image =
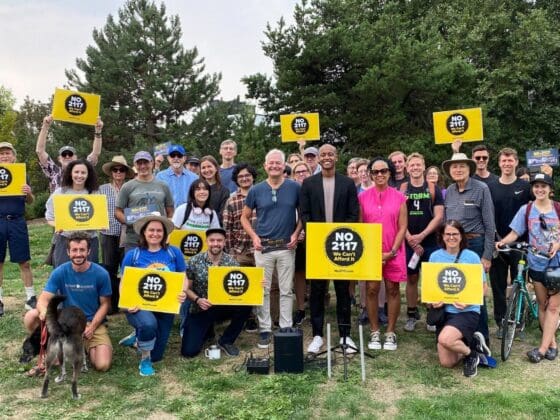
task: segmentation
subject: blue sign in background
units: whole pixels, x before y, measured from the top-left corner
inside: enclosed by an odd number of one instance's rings
[[[550,149],[534,150],[530,150],[526,152],[527,164],[528,167],[538,167],[544,164],[547,164],[551,166],[558,166],[558,148],[548,148]]]

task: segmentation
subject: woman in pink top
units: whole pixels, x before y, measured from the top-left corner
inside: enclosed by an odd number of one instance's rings
[[[405,249],[403,240],[407,229],[407,214],[406,197],[388,184],[389,180],[394,174],[394,169],[391,162],[381,157],[376,157],[369,163],[368,170],[375,186],[363,192],[358,197],[360,203],[362,223],[380,223],[382,227],[382,258],[383,268],[382,272],[387,294],[388,312],[388,323],[383,350],[396,350],[397,344],[395,328],[400,309],[400,294],[399,283],[407,280]],[[367,307],[371,331],[368,349],[381,349],[381,340],[378,319],[378,296],[381,282],[371,280],[367,285]]]

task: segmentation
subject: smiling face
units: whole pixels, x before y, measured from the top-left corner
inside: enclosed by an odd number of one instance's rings
[[[327,144],[320,147],[319,152],[319,163],[324,171],[329,171],[334,170],[337,160],[338,160],[336,148],[331,145]]]
[[[518,159],[513,155],[509,155],[504,154],[500,155],[498,164],[501,171],[502,175],[507,176],[514,176],[518,165]]]
[[[292,170],[294,180],[300,184],[302,184],[305,179],[311,175],[307,165],[303,162],[296,164],[293,168],[293,172]]]
[[[470,170],[468,164],[464,163],[452,163],[449,168],[449,173],[453,181],[457,182],[462,183],[467,181],[470,175]]]
[[[231,142],[224,142],[220,147],[219,153],[222,158],[222,161],[226,161],[228,162],[233,161],[237,153],[237,149],[236,145],[233,141]]]
[[[357,172],[359,180],[362,185],[369,185],[371,184],[371,180],[368,169],[367,168],[367,163],[363,163],[358,166],[357,167]]]
[[[152,173],[153,166],[153,162],[145,159],[138,159],[134,164],[135,167],[137,171],[137,176],[141,179],[145,179],[151,177]]]
[[[460,231],[456,228],[452,226],[447,225],[444,230],[442,238],[447,252],[454,254],[459,250],[461,241],[461,236]]]
[[[160,221],[154,220],[148,223],[144,231],[144,237],[149,247],[156,247],[161,246],[162,240],[164,236],[164,232],[165,232],[163,224]]]
[[[424,174],[425,166],[423,159],[422,159],[418,157],[411,157],[413,158],[409,158],[407,165],[407,171],[411,179],[420,179],[422,178]]]
[[[434,168],[430,168],[426,173],[426,180],[429,182],[437,184],[439,180],[439,175],[438,171]]]
[[[487,166],[488,166],[489,156],[489,152],[486,150],[479,150],[475,152],[474,152],[472,156],[472,157],[476,164],[477,168],[477,170],[486,170]]]
[[[388,166],[386,162],[381,160],[377,160],[372,166],[370,172],[370,176],[374,183],[376,188],[382,189],[388,186],[388,182],[390,178],[391,174]]]
[[[118,166],[113,166],[111,169],[111,176],[114,181],[123,181],[126,177],[127,172],[127,168],[123,166],[117,165]]]
[[[83,189],[88,176],[88,170],[86,165],[81,164],[77,164],[72,168],[71,175],[73,185],[73,189],[79,190]]]
[[[240,188],[245,189],[249,189],[253,184],[254,180],[252,174],[246,169],[242,169],[237,175],[237,182]]]
[[[177,173],[182,172],[186,158],[187,157],[178,152],[173,152],[167,156],[167,158],[169,165],[172,169],[173,171]]]
[[[196,203],[198,207],[203,207],[206,202],[208,199],[209,195],[209,191],[203,183],[199,184],[195,187],[194,196]]]
[[[264,166],[265,171],[270,178],[278,177],[283,176],[284,166],[285,168],[285,163],[283,157],[281,153],[272,153],[267,156]]]
[[[225,238],[222,234],[218,233],[213,233],[207,237],[207,245],[208,251],[211,255],[216,256],[220,255],[224,248],[225,244]]]
[[[75,154],[70,150],[64,150],[61,155],[58,156],[58,160],[61,165],[62,169],[64,170],[70,162],[71,162],[78,159],[77,155]]]
[[[405,156],[401,154],[397,154],[397,155],[391,157],[391,161],[394,165],[396,174],[399,175],[404,174],[406,163]]]
[[[551,187],[547,184],[543,182],[534,182],[532,186],[532,190],[533,194],[537,200],[542,200],[546,199],[550,197]]]
[[[215,177],[217,172],[217,168],[213,165],[213,163],[207,160],[206,160],[202,162],[201,161],[200,170],[201,176],[206,180],[210,182],[215,182]]]
[[[68,243],[67,253],[73,265],[77,266],[81,266],[86,263],[89,252],[90,252],[86,240],[81,240],[79,241],[73,240]]]
[[[15,163],[16,159],[16,156],[14,152],[9,148],[4,148],[0,149],[0,163]]]

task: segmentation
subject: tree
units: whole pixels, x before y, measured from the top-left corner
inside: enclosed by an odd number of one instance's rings
[[[301,2],[294,10],[294,24],[287,26],[283,20],[267,27],[263,49],[274,65],[274,80],[258,73],[244,78],[249,98],[255,99],[273,122],[281,113],[318,111],[321,116],[321,132],[333,132],[348,139],[342,150],[346,157],[359,155],[370,157],[398,149],[423,152],[431,163],[439,162],[449,155],[449,149],[433,145],[432,112],[449,109],[483,107],[485,136],[494,151],[506,145],[526,149],[528,138],[534,146],[554,145],[557,134],[560,108],[556,86],[560,69],[560,44],[558,40],[558,9],[554,2],[542,1],[505,0],[497,3],[489,0],[467,2],[456,0],[390,0],[382,2],[375,0],[312,0]]]
[[[15,137],[13,131],[17,114],[13,109],[15,103],[15,99],[11,91],[3,86],[0,85],[0,141],[14,143]]]
[[[104,149],[112,151],[150,147],[178,136],[184,132],[188,113],[201,108],[218,94],[219,74],[204,74],[205,68],[196,48],[186,49],[181,45],[181,28],[178,16],[167,16],[165,7],[146,0],[128,0],[118,13],[118,20],[109,15],[103,29],[93,31],[94,46],[89,46],[86,51],[86,59],[76,59],[77,69],[66,71],[70,86],[79,90],[100,94],[102,98],[102,117],[105,123],[104,136]],[[78,71],[83,72],[83,78]]]

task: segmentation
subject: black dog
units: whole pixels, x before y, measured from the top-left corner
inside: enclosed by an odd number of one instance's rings
[[[34,357],[38,355],[40,351],[41,332],[41,328],[39,325],[24,341],[22,347],[22,355],[19,360],[20,363],[29,363]]]
[[[84,360],[84,350],[83,333],[86,326],[87,320],[82,310],[78,307],[72,306],[57,311],[58,305],[66,299],[66,297],[57,295],[52,298],[47,307],[46,320],[47,329],[49,333],[46,360],[46,371],[41,394],[42,398],[46,398],[48,394],[49,374],[57,359],[61,365],[62,369],[61,377],[64,377],[64,366],[67,362],[73,366],[72,388],[72,397],[77,400],[80,396],[77,391],[77,381],[80,370]]]

